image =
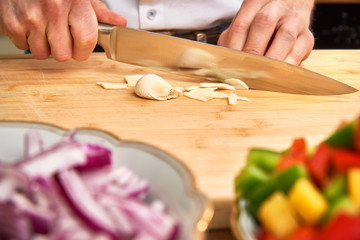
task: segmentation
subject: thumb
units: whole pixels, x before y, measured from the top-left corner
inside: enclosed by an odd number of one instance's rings
[[[99,0],[91,0],[91,3],[98,20],[98,22],[113,25],[126,27],[127,21],[125,18],[118,14],[114,12],[109,10],[105,4]]]

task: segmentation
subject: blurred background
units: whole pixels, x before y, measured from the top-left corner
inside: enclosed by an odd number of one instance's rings
[[[315,45],[315,49],[360,49],[360,0],[317,0],[313,14],[312,29],[316,40]],[[6,36],[0,34],[0,54],[22,54],[25,52],[17,49]]]

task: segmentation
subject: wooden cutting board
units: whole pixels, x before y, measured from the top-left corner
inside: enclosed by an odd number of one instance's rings
[[[151,144],[175,156],[192,171],[199,189],[203,192],[215,203],[216,212],[212,226],[217,227],[227,226],[231,201],[233,197],[233,179],[242,167],[249,148],[257,146],[280,150],[288,147],[295,137],[305,137],[310,145],[317,144],[332,132],[342,121],[355,118],[360,112],[360,93],[335,96],[306,96],[250,90],[236,90],[238,95],[250,98],[250,102],[243,101],[229,106],[224,98],[203,102],[183,97],[167,101],[156,101],[143,99],[136,97],[132,88],[117,90],[105,90],[97,85],[97,82],[123,82],[124,75],[155,73],[163,77],[175,86],[185,86],[196,85],[200,81],[190,78],[129,65],[108,60],[103,53],[95,53],[88,61],[82,62],[71,61],[60,63],[51,59],[40,61],[28,58],[3,57],[0,61],[0,120],[38,121],[53,124],[66,128],[90,127],[110,132],[122,139],[139,141]],[[302,66],[342,81],[360,89],[360,50],[315,50]]]

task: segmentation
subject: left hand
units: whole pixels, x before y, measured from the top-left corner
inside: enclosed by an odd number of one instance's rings
[[[218,45],[227,47],[273,58],[294,64],[299,64],[308,57],[314,45],[314,37],[309,28],[312,9],[314,4],[314,0],[244,0],[242,5],[236,16],[229,27],[219,36]]]

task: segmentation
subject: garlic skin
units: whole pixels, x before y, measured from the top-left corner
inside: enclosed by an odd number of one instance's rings
[[[146,74],[138,80],[135,86],[135,92],[137,96],[144,98],[158,100],[166,100],[178,97],[178,93],[169,83],[159,76],[155,74]]]

